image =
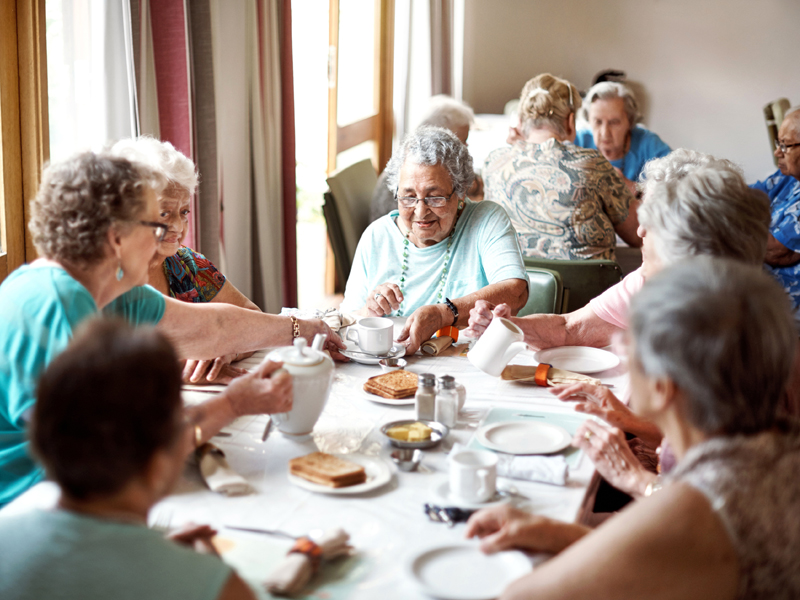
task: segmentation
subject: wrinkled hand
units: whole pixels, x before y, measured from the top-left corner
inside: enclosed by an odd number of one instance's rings
[[[426,305],[419,308],[410,315],[396,341],[400,343],[406,347],[406,355],[413,355],[420,347],[423,343],[429,339],[441,328],[452,323],[452,313],[443,305]],[[450,322],[444,322],[442,306],[450,318]]]
[[[218,555],[213,545],[211,540],[218,532],[207,525],[197,525],[190,523],[174,531],[169,533],[166,537],[171,540],[194,549],[197,553]]]
[[[330,327],[327,323],[319,319],[298,319],[298,323],[300,331],[300,336],[306,338],[310,347],[316,334],[326,334],[327,338],[324,349],[328,351],[333,359],[338,361],[345,362],[350,360],[339,352],[347,347],[341,339]]]
[[[645,469],[633,454],[622,431],[588,419],[580,425],[572,441],[572,445],[583,450],[593,462],[598,471],[610,484],[618,489],[635,497],[641,497],[648,483],[654,480],[656,476]]]
[[[485,300],[478,300],[470,311],[468,327],[463,333],[464,337],[478,338],[482,335],[495,316],[506,318],[511,318],[511,312],[510,307],[506,304],[494,305]]]
[[[506,505],[478,511],[469,518],[466,531],[466,538],[481,537],[480,549],[487,554],[515,548],[527,549],[542,552],[558,553],[583,533],[582,528],[525,512],[519,509]]]
[[[246,369],[235,367],[230,364],[236,357],[236,354],[228,354],[212,360],[196,360],[190,359],[185,361],[182,375],[183,383],[202,384],[227,384],[234,379],[247,373]]]
[[[293,396],[292,377],[284,370],[280,370],[282,363],[270,361],[266,361],[254,371],[233,381],[228,388],[228,400],[234,413],[238,416],[256,414],[270,414],[287,412],[292,408]]]
[[[597,386],[586,383],[578,383],[555,386],[548,390],[562,401],[576,401],[575,411],[600,417],[610,425],[629,432],[627,425],[638,417],[605,386]]]
[[[380,316],[388,315],[392,312],[399,309],[400,304],[403,300],[403,295],[398,285],[388,282],[377,286],[369,292],[365,306],[369,316]],[[381,294],[377,298],[374,296]]]

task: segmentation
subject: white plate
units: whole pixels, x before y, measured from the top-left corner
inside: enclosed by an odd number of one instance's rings
[[[522,552],[508,551],[487,555],[480,551],[477,543],[454,543],[430,548],[416,554],[407,563],[407,571],[425,593],[443,600],[490,600],[498,597],[510,583],[531,571],[531,562]]]
[[[372,394],[362,389],[361,392],[363,397],[368,400],[375,403],[394,406],[411,406],[415,404],[415,396],[411,396],[406,398],[395,399],[382,397],[375,394]]]
[[[464,509],[478,509],[498,506],[506,503],[510,501],[510,497],[506,495],[504,496],[497,494],[490,500],[481,503],[464,500],[450,493],[450,486],[447,480],[434,487],[434,492],[438,504],[445,506],[453,506]]]
[[[570,445],[572,437],[564,428],[549,423],[533,422],[508,421],[491,424],[483,427],[477,431],[477,439],[481,445],[491,449],[510,454],[519,455],[548,454],[560,451]]]
[[[364,483],[340,488],[334,488],[312,482],[288,473],[290,483],[309,491],[332,495],[352,495],[367,492],[378,488],[389,482],[392,476],[392,471],[389,465],[381,458],[357,454],[335,454],[340,458],[354,462],[364,467],[366,471],[367,478]]]
[[[347,348],[340,353],[358,363],[368,365],[378,365],[381,359],[380,357],[368,356],[369,355],[353,352],[357,351],[361,352],[358,346],[354,341],[345,341]],[[396,343],[390,350],[388,355],[393,358],[400,358],[405,356],[405,347]]]
[[[538,351],[534,355],[534,359],[540,363],[546,363],[556,368],[584,374],[593,374],[616,367],[620,361],[616,355],[608,351],[597,348],[577,346],[565,346]]]

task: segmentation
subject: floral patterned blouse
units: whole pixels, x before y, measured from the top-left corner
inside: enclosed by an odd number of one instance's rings
[[[614,227],[626,221],[633,197],[621,178],[599,151],[586,149],[552,138],[541,144],[521,141],[511,146],[495,150],[487,158],[484,171],[485,198],[501,204],[506,210],[514,226],[523,256],[557,259],[615,259],[616,236]]]
[[[226,279],[206,257],[187,247],[181,247],[176,254],[165,259],[163,264],[168,283],[170,296],[184,302],[210,302],[216,295],[225,283]]]

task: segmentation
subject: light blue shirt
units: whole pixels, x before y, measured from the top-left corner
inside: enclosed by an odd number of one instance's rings
[[[68,344],[76,327],[86,319],[98,314],[97,306],[87,289],[60,267],[25,265],[13,272],[0,286],[0,508],[43,477],[43,471],[29,455],[26,428],[35,399],[36,387],[40,373]],[[141,286],[121,296],[104,308],[103,314],[122,317],[133,324],[155,324],[162,318],[165,308],[165,298],[151,286]]]
[[[663,157],[671,153],[671,148],[656,134],[638,124],[632,129],[629,152],[622,158],[611,162],[612,166],[619,168],[627,179],[637,183],[646,162],[655,158]],[[584,148],[597,149],[591,129],[578,129],[576,136],[575,144]]]
[[[400,284],[403,253],[406,248],[409,254],[404,286],[404,300],[399,311],[392,315],[407,316],[421,306],[443,302],[445,298],[456,299],[506,279],[528,280],[514,230],[504,209],[495,203],[487,201],[477,203],[467,200],[453,233],[449,260],[446,265],[448,238],[432,246],[420,248],[411,243],[404,245],[405,239],[394,222],[399,213],[395,210],[371,224],[361,238],[357,247],[341,310],[347,312],[358,310],[366,304],[367,297],[376,286],[388,282]],[[442,275],[446,267],[445,277],[439,298]]]
[[[210,600],[218,598],[231,573],[231,568],[215,557],[199,554],[163,538],[161,534],[140,525],[99,519],[62,510],[38,511],[11,517],[0,517],[0,598],[7,600],[81,599],[86,600],[170,600],[177,599]]]

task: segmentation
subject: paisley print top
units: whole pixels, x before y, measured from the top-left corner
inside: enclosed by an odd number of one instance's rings
[[[206,257],[187,247],[181,247],[176,254],[167,258],[163,264],[169,287],[169,296],[185,302],[210,302],[216,295],[225,283],[226,279]]]

